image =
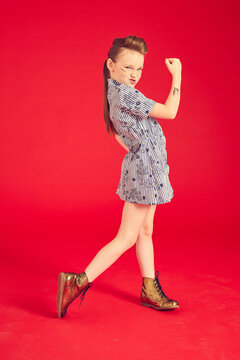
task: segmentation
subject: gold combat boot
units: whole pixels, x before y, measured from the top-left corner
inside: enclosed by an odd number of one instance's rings
[[[169,299],[163,291],[160,285],[158,276],[160,271],[156,271],[155,274],[155,279],[151,278],[145,277],[142,278],[142,289],[140,298],[141,304],[142,305],[144,306],[153,308],[157,310],[165,310],[179,308],[179,303],[175,300]]]
[[[79,274],[68,272],[63,273],[59,273],[58,281],[57,304],[58,317],[60,318],[65,316],[68,308],[74,299],[76,299],[82,292],[80,306],[87,290],[92,286],[92,282],[89,282],[87,276],[85,272]]]

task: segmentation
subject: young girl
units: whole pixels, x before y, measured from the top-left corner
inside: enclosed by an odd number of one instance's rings
[[[104,82],[104,117],[108,133],[111,131],[121,145],[128,151],[122,162],[120,181],[116,192],[124,202],[121,224],[116,237],[102,248],[83,272],[78,274],[69,272],[60,273],[58,279],[57,308],[59,317],[65,317],[69,304],[81,294],[81,304],[85,294],[94,280],[118,259],[122,254],[136,243],[136,252],[142,276],[142,288],[139,302],[144,306],[159,310],[180,308],[178,301],[168,298],[161,288],[158,276],[159,272],[154,270],[154,255],[152,238],[154,214],[156,209],[156,205],[170,202],[173,196],[173,190],[169,181],[169,167],[167,163],[166,140],[161,127],[156,118],[174,119],[178,110],[180,99],[181,69],[180,59],[172,58],[165,59],[165,63],[172,76],[172,86],[169,95],[164,105],[146,97],[135,87],[141,77],[144,63],[144,56],[147,52],[147,47],[145,42],[142,38],[134,36],[114,39],[103,68]]]

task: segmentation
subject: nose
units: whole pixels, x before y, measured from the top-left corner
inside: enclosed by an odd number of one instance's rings
[[[131,73],[131,78],[133,78],[133,79],[137,77],[137,75],[134,71],[133,69]]]

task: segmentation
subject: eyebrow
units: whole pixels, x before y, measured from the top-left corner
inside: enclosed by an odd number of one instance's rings
[[[133,66],[130,64],[124,64],[124,66]],[[143,69],[143,66],[139,66],[142,67]]]

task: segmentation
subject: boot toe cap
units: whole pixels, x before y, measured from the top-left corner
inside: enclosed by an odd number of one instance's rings
[[[177,300],[170,300],[168,303],[169,307],[171,307],[178,308],[179,306],[179,304]]]

